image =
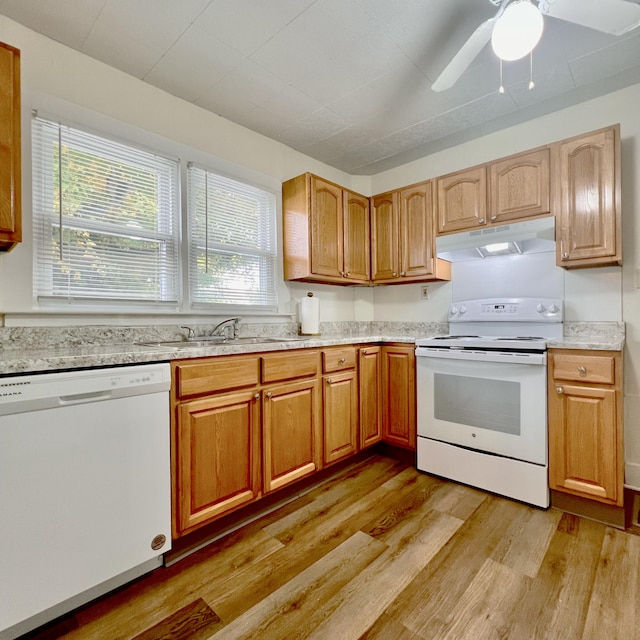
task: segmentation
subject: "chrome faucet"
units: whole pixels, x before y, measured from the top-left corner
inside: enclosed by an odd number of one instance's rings
[[[229,323],[233,323],[233,338],[238,338],[239,323],[241,319],[240,317],[231,317],[233,318],[228,318],[218,323],[211,331],[209,335],[211,336],[222,335],[226,335],[226,328]]]

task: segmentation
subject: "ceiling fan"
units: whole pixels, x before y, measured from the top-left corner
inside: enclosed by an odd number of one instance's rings
[[[622,35],[640,25],[640,5],[626,0],[533,0],[489,0],[493,5],[498,7],[497,13],[479,26],[465,43],[431,86],[431,90],[439,92],[452,87],[492,37],[496,25],[503,26],[507,21],[505,16],[509,13],[515,13],[516,5],[520,5],[520,10],[525,5],[535,13],[559,19],[614,35]],[[524,55],[528,54],[538,41],[536,40]],[[540,25],[539,37],[542,29]]]

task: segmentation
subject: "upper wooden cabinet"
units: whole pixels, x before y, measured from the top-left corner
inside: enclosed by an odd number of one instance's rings
[[[371,211],[372,247],[372,280],[377,283],[385,283],[418,282],[432,280],[450,280],[449,263],[435,258],[435,242],[433,228],[432,186],[430,181],[372,197]]]
[[[369,283],[370,248],[369,198],[344,189],[337,185],[313,175],[306,173],[283,183],[284,276],[286,280],[297,280],[349,284]]]
[[[549,214],[551,210],[550,205],[550,151],[548,147],[517,154],[488,164],[447,175],[437,179],[438,234],[443,234],[473,229],[487,225],[496,225]]]
[[[546,147],[525,153],[521,153],[489,164],[489,222],[498,224],[543,215],[550,214],[550,150]]]
[[[487,224],[487,171],[485,166],[482,166],[442,176],[436,180],[437,205],[437,229],[439,234],[465,230]]]
[[[21,239],[21,140],[20,117],[20,54],[19,50],[0,42],[0,110],[0,250],[11,250]]]
[[[621,236],[620,181],[620,136],[618,125],[556,143],[553,148],[559,168],[559,178],[556,182],[556,196],[558,201],[556,239],[557,261],[560,266],[571,268],[622,264]]]

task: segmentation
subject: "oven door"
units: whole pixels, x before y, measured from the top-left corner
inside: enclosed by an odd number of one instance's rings
[[[493,454],[542,465],[547,465],[546,354],[498,354],[441,350],[430,352],[419,347],[416,351],[417,375],[417,396],[418,436]]]

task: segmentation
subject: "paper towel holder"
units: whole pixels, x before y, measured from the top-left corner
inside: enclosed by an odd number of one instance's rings
[[[304,297],[300,302],[300,322],[298,326],[298,335],[303,336],[320,336],[319,327],[319,307],[317,303],[315,306],[315,310],[316,318],[315,322],[317,323],[318,332],[303,332],[302,328],[304,323],[302,319],[303,312],[302,311],[302,306],[305,300],[309,298],[314,299],[314,302],[318,303],[318,298],[314,296],[313,292],[308,292],[305,299]]]

